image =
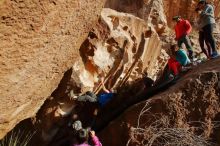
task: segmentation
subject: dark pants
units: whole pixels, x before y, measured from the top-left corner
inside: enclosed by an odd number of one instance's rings
[[[206,42],[208,42],[210,45],[212,49],[212,53],[215,52],[216,52],[216,42],[213,35],[214,24],[210,24],[206,25],[206,26],[202,28],[205,38]]]
[[[85,101],[93,102],[97,102],[97,97],[93,92],[87,91],[89,92],[85,92],[87,93],[80,96],[78,96],[77,100],[80,101],[87,102]]]
[[[209,59],[210,55],[211,57],[212,49],[208,41],[206,40],[205,39],[205,35],[203,31],[199,31],[199,43],[202,51]],[[206,50],[204,44],[205,43],[207,47],[207,48]]]
[[[182,36],[178,41],[178,45],[180,48],[184,48],[182,46],[184,43],[189,53],[189,58],[192,59],[193,57],[193,50],[190,39],[189,38],[186,34],[185,36]]]

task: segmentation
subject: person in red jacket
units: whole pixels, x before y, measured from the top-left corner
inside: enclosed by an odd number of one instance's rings
[[[188,36],[190,33],[192,29],[192,27],[189,21],[187,20],[182,19],[180,16],[177,16],[173,17],[173,20],[176,21],[175,30],[176,37],[175,39],[178,43],[178,45],[181,49],[184,43],[188,51],[189,57],[192,61],[193,57],[193,49],[191,43],[191,42]]]

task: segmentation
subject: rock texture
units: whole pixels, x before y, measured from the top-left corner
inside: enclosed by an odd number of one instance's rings
[[[125,145],[130,139],[129,145],[135,146],[136,145],[146,145],[148,136],[159,136],[157,135],[151,135],[152,130],[146,133],[140,129],[146,129],[152,127],[152,123],[155,123],[156,120],[166,123],[166,125],[159,125],[168,128],[177,128],[192,129],[188,130],[195,134],[201,135],[206,138],[210,138],[210,140],[218,145],[220,144],[219,138],[219,128],[218,126],[220,118],[219,116],[220,112],[220,106],[219,102],[220,98],[220,68],[218,64],[220,63],[220,59],[216,59],[203,64],[189,72],[180,80],[179,80],[177,84],[166,91],[154,97],[150,101],[145,101],[132,107],[125,112],[117,119],[109,125],[106,129],[101,132],[100,137],[103,141],[103,145]],[[163,119],[169,119],[168,122],[164,122]],[[114,139],[110,138],[114,136]],[[153,144],[161,145],[157,143]],[[199,145],[198,143],[193,145]],[[180,141],[183,139],[179,139]]]
[[[138,1],[126,0],[108,0],[106,3],[105,7],[111,8],[121,12],[130,13],[143,19],[146,20],[146,15],[149,15],[149,8],[151,8],[153,3],[157,4],[157,9],[153,10],[156,12],[159,12],[161,17],[161,11],[163,16],[164,15],[166,15],[167,21],[170,27],[171,25],[172,27],[172,17],[176,15],[180,15],[184,18],[186,18],[190,20],[190,21],[194,21],[195,17],[195,8],[198,2],[198,0],[189,0],[185,1],[181,0],[142,0]],[[217,17],[220,17],[220,2],[217,0],[208,0],[206,1],[215,5],[216,12],[215,12]],[[163,9],[165,12],[163,15]],[[162,7],[160,6],[162,3]]]
[[[166,53],[162,51],[160,39],[154,26],[150,22],[148,26],[143,20],[129,14],[119,13],[110,9],[103,9],[99,23],[90,33],[88,37],[81,46],[80,52],[84,65],[80,64],[80,61],[74,63],[72,70],[73,72],[72,78],[80,88],[84,91],[91,89],[95,87],[95,91],[99,90],[100,77],[105,77],[105,83],[108,88],[115,88],[119,87],[123,85],[128,81],[133,81],[139,77],[140,77],[142,72],[145,71],[149,73],[149,76],[155,79],[157,77],[158,73],[164,65],[166,61]]]
[[[168,57],[165,51],[173,40],[172,31],[173,24],[171,20],[174,15],[179,15],[190,20],[193,23],[195,19],[195,15],[194,11],[197,1],[193,0],[189,0],[185,1],[181,0],[140,0],[136,1],[132,0],[108,0],[105,4],[105,8],[101,13],[101,9],[105,1],[97,0],[73,0],[61,1],[47,0],[43,1],[29,0],[25,1],[17,0],[10,1],[0,0],[0,36],[1,40],[0,57],[0,86],[1,90],[0,94],[2,98],[0,105],[0,139],[19,122],[26,118],[34,116],[38,110],[42,107],[37,117],[37,122],[39,122],[41,127],[39,135],[48,144],[58,132],[62,124],[64,118],[74,110],[79,104],[74,101],[69,100],[80,93],[91,90],[97,93],[101,90],[100,79],[103,78],[107,89],[117,89],[127,84],[133,83],[133,81],[140,77],[142,72],[148,72],[150,77],[156,79],[166,63]],[[192,80],[186,86],[184,81],[179,83],[191,91],[180,90],[179,86],[167,93],[154,98],[151,104],[155,109],[152,113],[163,113],[162,110],[169,111],[179,111],[171,115],[180,117],[173,117],[179,120],[175,125],[180,126],[186,125],[188,119],[183,118],[188,113],[192,103],[186,106],[184,101],[181,95],[187,95],[192,92],[193,99],[197,100],[199,93],[194,88],[200,91],[206,87],[200,86],[200,82],[206,85],[202,77],[211,76],[211,86],[207,85],[209,90],[215,90],[216,94],[210,95],[214,100],[207,101],[211,104],[215,104],[218,108],[216,101],[219,94],[214,86],[214,82],[217,82],[216,72],[212,72],[207,74],[203,73],[187,78]],[[129,137],[128,133],[131,126],[135,127],[137,117],[144,103],[142,103],[129,110],[130,114],[126,113],[114,123],[101,133],[104,145],[125,145]],[[220,17],[220,4],[219,0],[212,0],[216,8],[216,16]],[[79,110],[77,114],[88,119],[89,114]],[[51,94],[58,85],[65,71],[69,75],[64,75],[64,77],[55,93]],[[117,134],[114,140],[110,139],[109,133]],[[208,97],[207,93],[202,93],[201,96]],[[182,93],[177,95],[171,91],[174,91]],[[46,103],[42,106],[47,97],[49,97]],[[178,108],[179,103],[184,110]],[[164,99],[158,97],[164,95]],[[219,64],[219,61],[212,61]],[[87,105],[82,108],[87,109]],[[114,127],[120,125],[118,129]],[[199,83],[196,85],[197,78]],[[219,40],[219,34],[216,35]],[[136,144],[134,140],[132,144]],[[207,70],[214,68],[207,68]]]
[[[67,114],[74,113],[78,114],[84,122],[84,124],[93,119],[89,117],[91,116],[93,111],[87,104],[87,111],[84,109],[80,109],[80,104],[75,101],[71,101],[70,99],[79,94],[89,90],[95,91],[97,93],[101,90],[100,81],[103,77],[106,87],[109,89],[117,89],[127,84],[132,82],[141,77],[144,71],[148,72],[152,78],[157,78],[158,74],[166,63],[167,57],[166,52],[162,50],[159,37],[153,25],[148,25],[141,19],[129,14],[121,13],[111,9],[103,9],[98,24],[90,32],[87,39],[84,41],[79,50],[80,51],[81,59],[79,59],[74,63],[72,67],[65,75],[59,87],[51,96],[40,110],[37,117],[37,121],[41,121],[39,125],[39,131],[43,131],[39,135],[44,141],[45,143],[49,143],[53,138],[57,140],[54,136],[59,135],[58,131],[61,128],[56,125],[63,125],[62,115],[60,115],[60,111],[61,111]]]
[[[164,0],[165,12],[165,13],[167,17],[167,20],[171,26],[172,22],[172,17],[176,15],[179,15],[191,21],[192,22],[194,22],[196,16],[195,9],[197,5],[198,1],[196,0],[191,0],[187,1],[177,0],[172,1],[170,0]],[[220,2],[217,0],[207,0],[208,3],[214,4],[215,8],[215,13],[216,17],[220,17]]]
[[[39,1],[35,0],[28,0],[22,1],[18,0],[8,1],[0,0],[0,38],[1,42],[0,47],[0,91],[1,100],[0,105],[0,139],[19,122],[26,118],[34,116],[46,99],[58,85],[62,77],[64,72],[72,66],[72,64],[80,58],[79,52],[78,50],[81,44],[85,39],[89,31],[97,21],[104,3],[102,0],[69,0],[65,1],[59,0],[56,1],[50,0]]]
[[[198,0],[190,0],[186,1],[180,0],[142,0],[138,1],[124,0],[108,0],[106,3],[105,7],[111,8],[121,12],[128,13],[132,14],[144,20],[148,23],[153,24],[159,35],[162,41],[160,42],[164,45],[162,45],[162,48],[166,50],[170,46],[166,43],[174,41],[174,33],[173,28],[175,23],[172,21],[172,17],[176,15],[179,15],[186,19],[190,20],[190,21],[193,26],[196,25],[197,21],[197,14],[195,13],[195,9],[198,2]],[[206,1],[214,5],[215,9],[215,15],[217,20],[219,19],[220,15],[220,2],[217,0],[208,0]],[[196,29],[192,29],[194,34],[195,32],[196,36],[191,36],[197,52],[198,52],[202,51],[199,49],[198,40],[198,33]],[[219,38],[219,29],[217,29],[217,31],[218,35],[215,37]],[[218,24],[217,22],[217,28],[219,25]]]
[[[163,2],[162,0],[142,0],[138,1],[124,0],[119,0],[121,1],[115,0],[108,0],[106,3],[105,7],[110,8],[116,10],[120,12],[129,13],[134,15],[144,20],[149,24],[153,24],[154,25],[157,32],[162,33],[166,27],[167,23],[166,18],[164,11],[164,7]]]

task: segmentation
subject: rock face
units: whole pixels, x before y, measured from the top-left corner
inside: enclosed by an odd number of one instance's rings
[[[162,33],[166,27],[167,25],[166,17],[164,11],[163,1],[161,0],[148,0],[146,1],[142,0],[138,1],[124,0],[119,0],[121,1],[115,0],[108,0],[106,3],[105,7],[110,8],[116,10],[120,12],[129,13],[134,15],[144,20],[149,24],[154,25],[157,32]]]
[[[141,76],[142,71],[147,71],[150,77],[156,78],[161,66],[164,66],[166,60],[166,56],[165,52],[161,54],[161,46],[160,39],[153,25],[148,25],[142,20],[134,16],[128,14],[120,13],[110,9],[103,9],[99,23],[90,33],[87,40],[85,40],[80,49],[80,53],[84,64],[83,66],[80,61],[76,62],[73,66],[73,74],[72,76],[73,80],[77,82],[76,84],[80,86],[80,88],[84,88],[84,91],[95,87],[95,91],[99,90],[100,77],[105,77],[105,83],[108,88],[116,88],[123,85],[126,82],[132,81]]]
[[[46,99],[58,85],[65,71],[71,67],[73,63],[79,59],[80,57],[78,49],[83,41],[84,41],[89,31],[94,25],[98,19],[102,8],[104,4],[104,0],[81,0],[55,1],[51,0],[39,1],[34,0],[18,1],[4,1],[0,1],[0,37],[1,41],[0,48],[0,69],[0,94],[1,98],[0,107],[0,139],[19,122],[26,118],[34,116]]]
[[[32,0],[20,1],[16,0],[12,1],[0,0],[0,36],[1,40],[0,57],[0,86],[1,90],[0,94],[2,98],[0,104],[0,139],[20,121],[29,117],[33,117],[43,104],[46,98],[50,96],[49,100],[45,103],[38,115],[42,125],[43,132],[39,134],[49,143],[57,133],[60,128],[56,124],[72,111],[77,104],[69,99],[88,90],[92,90],[97,93],[101,90],[100,79],[104,78],[105,85],[109,89],[115,89],[133,81],[141,76],[142,71],[148,72],[149,76],[155,79],[166,63],[168,56],[164,50],[168,48],[172,38],[172,34],[169,29],[173,24],[171,20],[174,15],[180,15],[194,22],[195,17],[194,10],[197,2],[194,0],[189,1],[177,0],[140,0],[136,1],[132,0],[108,0],[107,2],[99,0],[80,0],[56,1],[50,0],[40,1]],[[130,127],[135,127],[137,117],[144,103],[142,103],[129,110],[130,114],[126,113],[114,123],[107,128],[101,135],[105,145],[125,145],[130,136],[128,135]],[[177,95],[169,90],[167,94],[160,95],[150,102],[153,108],[152,113],[164,113],[161,111],[179,111],[173,114],[181,121],[173,124],[179,126],[185,126],[188,120],[183,118],[184,116],[193,117],[187,111],[192,105],[183,105],[182,95],[188,95],[190,92],[181,90],[177,87],[171,91],[181,92]],[[198,94],[194,87],[202,92],[205,87],[210,90],[215,90],[216,94],[212,94],[209,98],[214,98],[207,103],[219,105],[216,102],[218,93],[214,84],[217,80],[216,72],[212,72],[207,74],[200,73],[191,81],[186,85],[184,81],[179,85],[186,86],[187,90],[192,88],[192,96],[197,100]],[[61,84],[54,98],[51,94],[58,85],[63,75],[69,68],[68,79],[64,79],[65,85]],[[216,16],[220,17],[220,4],[219,0],[212,0],[216,8]],[[212,82],[207,87],[204,79],[207,75]],[[113,140],[106,138],[110,138],[109,133],[120,135]],[[181,111],[178,107],[179,103],[186,110]],[[218,108],[212,116],[208,116],[208,120],[217,114]],[[208,93],[202,93],[201,96],[208,97]],[[101,11],[104,2],[106,8]],[[133,138],[131,144],[136,144]],[[121,128],[114,128],[120,124]],[[168,104],[174,105],[170,108]],[[200,86],[200,82],[205,84]],[[164,99],[159,97],[164,95]],[[211,136],[207,133],[207,137]]]
[[[128,13],[132,14],[144,20],[149,24],[153,24],[158,33],[161,38],[162,36],[162,44],[165,38],[165,45],[161,46],[165,49],[166,49],[168,48],[166,39],[167,40],[172,41],[173,38],[174,40],[173,32],[174,34],[173,27],[175,23],[172,21],[172,17],[176,15],[179,15],[186,19],[190,20],[191,24],[195,25],[197,21],[197,14],[195,13],[195,9],[198,2],[198,0],[190,0],[186,1],[180,0],[142,0],[138,1],[124,0],[108,0],[105,5],[105,7],[113,9],[121,12]],[[220,1],[216,0],[208,0],[206,1],[212,4],[213,4],[215,8],[215,12],[216,20],[218,20],[220,16]],[[198,37],[191,36],[196,40],[196,45],[194,48],[198,47]],[[192,30],[197,34],[196,29]],[[164,33],[168,34],[164,38]],[[218,24],[217,22],[217,28],[219,25]],[[219,34],[219,28],[218,30],[218,34]],[[219,38],[219,35],[216,37]],[[199,52],[201,51],[200,49]]]
[[[142,76],[142,72],[146,71],[152,78],[156,78],[159,72],[165,64],[167,59],[167,55],[162,49],[159,36],[155,30],[153,25],[148,25],[141,19],[129,14],[121,13],[107,8],[102,10],[101,16],[97,25],[90,32],[87,39],[83,43],[79,49],[81,58],[76,61],[68,73],[64,82],[60,85],[55,94],[50,95],[53,100],[49,99],[42,107],[36,118],[44,124],[39,124],[41,128],[42,133],[39,134],[42,139],[47,143],[52,142],[53,138],[59,134],[57,125],[62,124],[62,115],[59,115],[59,111],[63,111],[65,113],[75,113],[77,114],[86,122],[91,114],[84,115],[83,110],[78,113],[79,103],[68,100],[76,95],[89,90],[94,91],[97,93],[101,90],[100,81],[103,77],[106,87],[109,89],[118,89]],[[60,110],[56,110],[58,106]],[[88,116],[85,118],[82,116]],[[89,109],[88,105],[87,109]]]
[[[179,0],[173,0],[175,1],[168,0],[164,0],[165,11],[166,17],[167,15],[167,20],[170,25],[172,24],[172,17],[176,15],[179,15],[191,21],[192,22],[194,22],[196,14],[195,11],[196,6],[198,1],[196,0],[185,1]],[[215,13],[216,17],[220,17],[220,2],[217,0],[208,0],[206,1],[210,3],[215,5]]]
[[[166,15],[167,21],[170,26],[172,26],[172,17],[176,15],[180,15],[184,18],[186,18],[190,20],[190,21],[194,21],[195,17],[195,8],[197,4],[198,0],[190,0],[186,1],[180,0],[142,0],[138,1],[126,0],[108,0],[106,3],[105,7],[111,8],[121,12],[130,13],[143,19],[146,20],[146,15],[149,15],[149,6],[151,9],[153,3],[157,4],[157,9],[153,10],[156,12],[159,12],[161,17],[161,12],[163,13],[163,10],[166,12],[162,15]],[[217,0],[208,0],[206,1],[215,5],[216,15],[218,17],[220,17],[220,2]]]
[[[103,141],[103,145],[125,145],[130,139],[129,145],[135,146],[136,145],[145,145],[149,142],[150,138],[155,138],[154,142],[164,142],[159,138],[165,138],[159,135],[163,132],[158,129],[175,128],[183,129],[187,130],[191,133],[195,134],[210,140],[218,145],[220,144],[219,138],[219,126],[218,126],[220,118],[220,106],[219,102],[220,98],[220,68],[218,64],[220,63],[220,59],[216,59],[203,64],[189,72],[180,80],[179,80],[177,84],[166,91],[154,97],[150,101],[145,101],[132,107],[125,112],[117,119],[109,125],[106,129],[101,132],[100,137]],[[153,145],[162,145],[164,144],[153,143]],[[158,127],[158,128],[153,127],[156,122]],[[156,135],[152,135],[154,130],[159,130],[154,133]],[[183,143],[183,138],[178,140]],[[196,143],[192,145],[199,145],[199,143]],[[164,133],[168,135],[170,133]],[[110,138],[114,136],[114,139]]]

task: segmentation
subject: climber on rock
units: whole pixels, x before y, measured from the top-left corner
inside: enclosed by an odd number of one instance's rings
[[[95,95],[96,94],[90,91],[88,91],[84,94],[80,96],[79,95],[77,99],[78,101],[82,101],[86,102],[87,101],[97,103],[102,107],[106,104],[114,97],[115,93],[112,92],[107,89],[106,88],[104,84],[103,78],[101,81],[102,88],[104,92],[105,93],[102,93],[97,96]]]
[[[189,59],[185,50],[181,49],[176,45],[172,45],[170,51],[171,51],[170,56],[170,60],[169,58],[168,63],[169,71],[170,69],[173,73],[174,77],[178,77],[180,72],[182,68],[183,67],[189,65],[191,63]]]
[[[86,93],[77,97],[77,101],[84,102],[88,101],[94,103],[95,103],[99,100],[97,100],[97,96],[92,92],[91,91],[87,91]]]
[[[188,35],[189,35],[192,29],[192,27],[189,21],[187,20],[182,19],[180,16],[175,16],[174,18],[173,16],[173,21],[176,21],[175,30],[176,37],[175,39],[177,42],[179,47],[182,48],[182,46],[184,43],[188,51],[189,57],[192,61],[193,59],[193,49],[191,43],[191,42]]]
[[[198,4],[196,9],[200,14],[199,23],[200,35],[201,43],[200,41],[200,46],[203,51],[204,41],[202,41],[202,37],[204,37],[205,40],[211,48],[211,54],[206,54],[212,58],[215,58],[219,56],[219,55],[216,49],[216,42],[213,35],[213,30],[215,25],[214,10],[213,6],[212,5],[207,3],[206,0],[200,0]]]

